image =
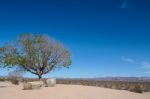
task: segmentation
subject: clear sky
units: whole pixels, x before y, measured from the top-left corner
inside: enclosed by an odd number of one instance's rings
[[[34,0],[0,0],[0,46],[7,42],[11,42],[15,40],[17,36],[22,33],[27,33],[31,32],[36,33],[40,33],[48,34],[58,40],[65,44],[70,50],[72,54],[72,59],[73,63],[69,69],[58,70],[45,76],[48,77],[50,76],[55,77],[90,77],[113,76],[150,76],[150,0]],[[4,70],[0,70],[0,75],[6,75],[8,71]],[[25,76],[35,76],[29,73],[28,72]]]

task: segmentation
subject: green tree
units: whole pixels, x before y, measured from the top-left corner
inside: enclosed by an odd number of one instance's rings
[[[69,67],[71,64],[71,60],[70,55],[71,57],[69,50],[67,49],[59,42],[47,35],[31,34],[23,34],[25,35],[20,35],[17,40],[17,43],[13,44],[9,44],[5,45],[2,47],[0,47],[0,62],[2,67],[7,68],[11,68],[15,67],[19,68],[19,70],[27,71],[38,76],[40,80],[42,77],[42,75],[46,74],[53,70],[58,69],[56,68]]]

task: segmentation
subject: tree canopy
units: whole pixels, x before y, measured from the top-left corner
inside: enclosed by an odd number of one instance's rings
[[[53,70],[58,69],[56,68],[69,67],[71,64],[71,56],[69,50],[62,45],[62,44],[51,37],[47,35],[33,34],[22,34],[24,35],[20,35],[14,44],[5,44],[4,46],[0,47],[0,60],[1,66],[7,68],[11,68],[15,67],[19,68],[19,70],[27,71],[31,73],[37,75],[41,80],[42,75],[46,74]]]

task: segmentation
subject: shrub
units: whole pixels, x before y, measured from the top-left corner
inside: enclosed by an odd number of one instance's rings
[[[11,78],[10,81],[12,84],[19,85],[19,80],[16,78]]]
[[[23,83],[23,90],[32,90],[32,84],[28,83]]]
[[[4,82],[5,80],[5,78],[0,78],[0,81]]]
[[[22,78],[22,74],[19,72],[14,71],[9,73],[8,74],[8,78],[11,83],[17,85],[19,85],[19,80],[20,82]]]
[[[130,90],[131,92],[142,93],[143,93],[143,90],[140,85],[137,85],[133,86]]]

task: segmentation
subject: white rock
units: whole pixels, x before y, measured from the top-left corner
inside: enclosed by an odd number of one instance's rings
[[[33,90],[40,89],[42,87],[43,83],[40,81],[36,81],[38,82],[28,82],[23,84],[23,88],[24,86],[23,90]]]
[[[49,87],[54,87],[56,84],[56,79],[54,78],[50,78],[46,80],[46,86]]]
[[[43,82],[41,81],[36,81],[34,82],[29,82],[32,86],[32,90],[41,89],[41,88],[43,84]]]
[[[23,90],[32,90],[32,84],[30,83],[23,83]]]

